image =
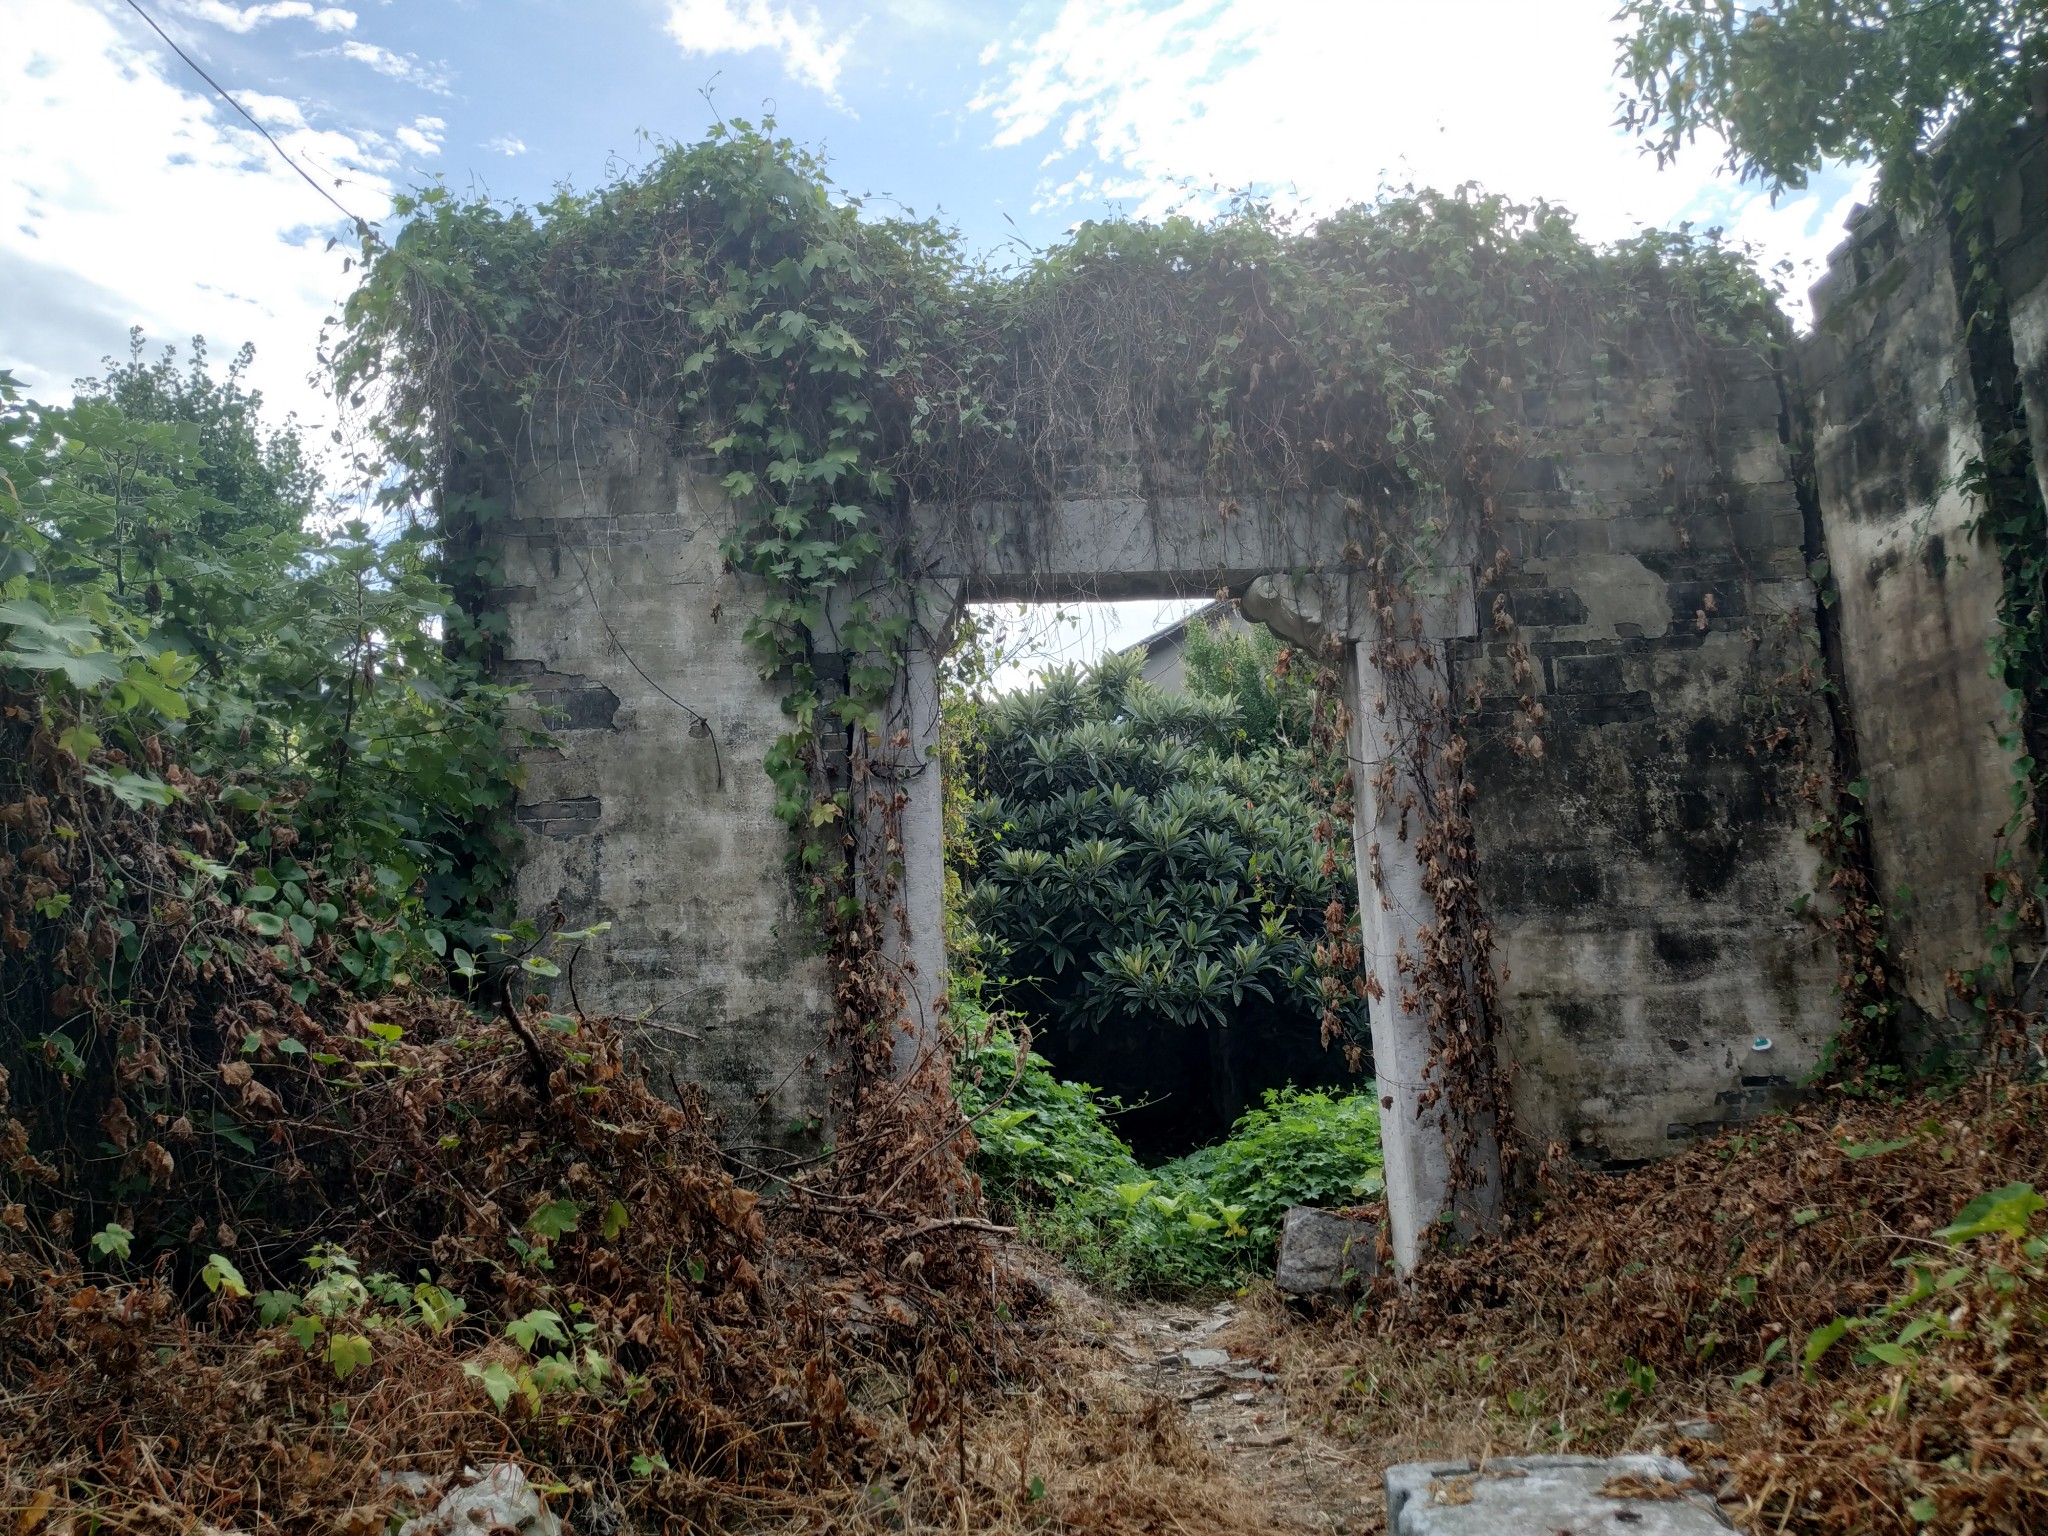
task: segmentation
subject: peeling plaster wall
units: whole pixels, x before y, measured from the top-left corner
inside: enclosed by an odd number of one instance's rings
[[[1812,294],[1816,329],[1800,350],[1799,367],[1813,437],[1815,482],[1833,580],[1839,591],[1840,664],[1859,769],[1870,785],[1866,804],[1875,876],[1904,989],[1920,1012],[1909,1043],[1920,1050],[1974,1045],[1961,1020],[1953,1023],[1944,977],[1950,968],[1981,964],[1990,909],[1980,887],[2008,812],[2009,758],[1996,739],[2007,724],[1987,653],[2002,584],[1998,550],[1971,530],[1978,508],[1955,479],[1983,449],[1946,228],[1939,218],[1910,228],[1886,210],[1868,210],[1859,216]]]
[[[816,1146],[825,1111],[830,985],[818,944],[785,870],[786,830],[774,815],[774,789],[763,768],[765,750],[785,728],[778,693],[740,637],[759,594],[724,571],[718,544],[730,514],[716,482],[622,431],[549,461],[499,494],[506,510],[486,531],[506,585],[494,596],[510,618],[502,674],[527,685],[561,747],[531,754],[518,814],[524,840],[517,892],[520,913],[544,923],[554,907],[565,929],[610,921],[612,931],[591,942],[573,979],[586,1009],[646,1018],[637,1036],[661,1086],[669,1075],[703,1087],[724,1117],[727,1140],[796,1149]]]

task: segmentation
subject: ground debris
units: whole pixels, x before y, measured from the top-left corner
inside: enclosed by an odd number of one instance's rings
[[[1470,1462],[1564,1451],[1607,1454],[1685,1449],[1699,1482],[1679,1497],[1716,1503],[1744,1530],[1817,1536],[2048,1531],[2048,1270],[2032,1188],[2048,1165],[2048,1085],[1982,1078],[1942,1097],[1822,1101],[1792,1115],[1745,1125],[1666,1161],[1614,1176],[1553,1159],[1538,1174],[1539,1219],[1507,1239],[1430,1259],[1405,1287],[1379,1278],[1361,1306],[1303,1322],[1276,1294],[1254,1291],[1218,1344],[1271,1358],[1294,1418],[1328,1432],[1370,1481],[1392,1462]],[[1945,1237],[1968,1207],[2002,1196],[2019,1229]],[[1638,1487],[1612,1501],[1672,1502]]]

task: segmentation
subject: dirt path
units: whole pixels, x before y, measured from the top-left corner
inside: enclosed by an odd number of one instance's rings
[[[1108,1300],[1068,1279],[1058,1285],[1058,1303],[1079,1336],[1104,1351],[1104,1363],[1141,1393],[1178,1404],[1194,1441],[1212,1454],[1229,1477],[1251,1492],[1270,1511],[1274,1530],[1331,1533],[1377,1532],[1383,1529],[1384,1497],[1379,1481],[1312,1425],[1292,1419],[1271,1362],[1244,1341],[1236,1303],[1193,1305]]]

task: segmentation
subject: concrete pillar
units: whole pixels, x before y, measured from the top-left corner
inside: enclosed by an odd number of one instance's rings
[[[1445,1121],[1454,1108],[1432,1093],[1432,1034],[1411,978],[1420,932],[1437,921],[1416,848],[1422,825],[1417,803],[1434,789],[1417,783],[1410,747],[1425,724],[1439,744],[1448,740],[1450,679],[1447,637],[1475,629],[1469,584],[1454,571],[1447,572],[1443,590],[1418,603],[1423,631],[1400,642],[1404,653],[1433,659],[1397,680],[1384,677],[1374,659],[1375,618],[1363,587],[1351,578],[1259,578],[1246,593],[1243,611],[1296,643],[1318,650],[1333,637],[1342,645],[1351,727],[1349,748],[1354,785],[1354,848],[1364,963],[1378,990],[1369,1003],[1381,1128],[1389,1231],[1397,1270],[1409,1271],[1427,1249],[1440,1219],[1450,1212],[1456,1236],[1496,1227],[1503,1207],[1498,1139],[1491,1124],[1472,1125],[1480,1188],[1454,1192]]]
[[[894,809],[890,823],[861,840],[868,857],[883,861],[880,869],[864,872],[864,882],[891,891],[881,950],[901,994],[901,1018],[892,1053],[896,1076],[905,1078],[942,1045],[947,980],[944,912],[943,783],[937,754],[940,704],[936,645],[929,640],[907,651],[881,732],[869,742],[868,770],[874,786]]]
[[[907,590],[880,582],[866,594],[841,593],[829,607],[813,645],[819,652],[834,652],[854,601],[903,604],[910,623],[895,681],[875,729],[861,732],[849,765],[854,842],[853,876],[856,895],[879,916],[879,956],[898,998],[891,1058],[894,1075],[905,1078],[942,1047],[946,991],[944,824],[943,782],[937,755],[941,712],[939,665],[960,607],[956,589],[947,583],[919,584]],[[882,655],[845,656],[849,666],[887,666]]]
[[[1446,1118],[1453,1110],[1440,1095],[1427,1104],[1433,1081],[1431,1028],[1414,989],[1412,973],[1422,931],[1437,922],[1417,852],[1420,816],[1412,807],[1428,788],[1417,783],[1409,748],[1422,722],[1413,717],[1411,690],[1391,686],[1374,661],[1370,640],[1346,645],[1352,719],[1351,748],[1354,783],[1354,846],[1364,961],[1377,990],[1369,1001],[1376,1087],[1380,1100],[1388,1220],[1395,1265],[1405,1273],[1422,1257],[1443,1214],[1452,1213],[1457,1236],[1497,1226],[1502,1206],[1497,1138],[1491,1125],[1474,1125],[1480,1189],[1453,1193]],[[1437,667],[1421,674],[1439,686],[1449,677],[1447,649],[1440,640],[1411,641],[1414,651],[1432,653]]]

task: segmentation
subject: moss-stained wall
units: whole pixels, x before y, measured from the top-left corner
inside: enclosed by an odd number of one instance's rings
[[[1814,480],[1838,605],[1839,663],[1858,765],[1870,788],[1866,804],[1877,895],[1885,905],[1899,983],[1920,1014],[1907,1022],[1909,1049],[1972,1048],[1966,1021],[1952,1021],[1946,973],[1982,964],[1989,909],[1981,887],[2009,808],[2010,758],[1996,739],[2007,724],[1988,654],[2002,582],[1998,550],[1974,529],[1979,506],[1959,483],[1966,465],[1983,451],[1947,224],[1938,217],[1908,225],[1886,210],[1860,212],[1812,294],[1816,329],[1799,350],[1799,373],[1812,433]]]
[[[662,1087],[668,1076],[703,1087],[724,1118],[727,1139],[766,1147],[815,1148],[825,1112],[830,986],[819,945],[784,866],[789,842],[762,762],[784,725],[779,696],[741,637],[759,585],[726,573],[719,546],[731,513],[718,484],[634,433],[618,432],[547,457],[502,495],[507,511],[484,532],[505,584],[496,597],[508,618],[504,673],[531,686],[561,746],[531,755],[519,816],[526,840],[517,889],[521,914],[573,928],[609,921],[572,978],[585,1007],[643,1019],[638,1038]]]
[[[1500,510],[1500,530],[1512,561],[1496,590],[1517,625],[1456,647],[1460,687],[1484,690],[1473,755],[1481,881],[1498,936],[1504,1017],[1521,1130],[1600,1163],[1650,1159],[1787,1102],[1816,1065],[1835,1024],[1832,945],[1792,908],[1816,883],[1798,787],[1808,764],[1830,762],[1833,746],[1812,677],[1799,669],[1818,652],[1801,517],[1786,450],[1779,385],[1767,359],[1741,352],[1674,355],[1657,333],[1594,362],[1582,378],[1521,402],[1530,451]],[[1529,681],[1515,684],[1511,645],[1526,651]],[[1534,730],[1516,706],[1526,694],[1543,710]],[[1541,758],[1517,746],[1534,735],[1544,743]]]
[[[1983,872],[2006,814],[2010,768],[1984,646],[1996,623],[2000,573],[1956,478],[1980,447],[1978,398],[1960,329],[1949,231],[1865,214],[1814,294],[1818,325],[1788,382],[1763,354],[1720,347],[1657,319],[1537,388],[1502,381],[1499,406],[1521,446],[1498,480],[1484,532],[1444,560],[1449,590],[1478,593],[1442,635],[1471,753],[1479,883],[1491,921],[1520,1134],[1603,1163],[1645,1160],[1791,1100],[1821,1061],[1840,1012],[1833,941],[1799,906],[1826,884],[1808,836],[1815,787],[1861,772],[1879,892],[1911,891],[1889,920],[1902,987],[1943,1034],[1946,970],[1982,962]],[[725,570],[718,546],[731,515],[714,482],[643,438],[624,432],[547,452],[494,490],[506,512],[482,534],[502,570],[506,668],[557,714],[562,746],[530,763],[520,904],[530,914],[615,925],[577,979],[585,1006],[646,1016],[645,1045],[713,1095],[734,1141],[804,1145],[823,1113],[830,993],[817,942],[794,899],[763,755],[785,721],[741,634],[762,593]],[[1056,498],[913,510],[894,547],[930,590],[990,599],[1242,589],[1261,571],[1353,590],[1366,534],[1355,504],[1217,499],[1194,485],[1155,485],[1107,455]],[[2038,167],[2000,215],[2018,378],[2036,400],[2048,389],[2048,177]],[[1812,433],[1812,496],[1795,484],[1793,439]],[[1827,659],[1813,576],[1824,568],[1835,599]],[[942,878],[935,853],[904,877],[928,895]],[[1844,698],[1827,706],[1831,664]]]

